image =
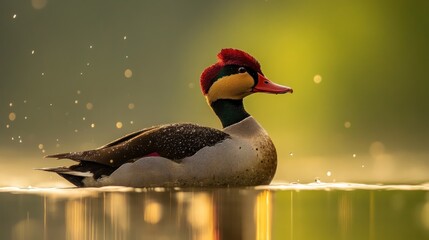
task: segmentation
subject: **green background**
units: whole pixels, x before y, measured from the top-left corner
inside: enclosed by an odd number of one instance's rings
[[[71,162],[42,159],[44,155],[98,147],[127,133],[157,124],[175,122],[192,122],[219,128],[219,121],[207,106],[199,88],[199,77],[204,68],[214,63],[220,49],[230,47],[242,49],[258,59],[266,76],[273,81],[294,88],[293,95],[252,95],[245,100],[246,108],[268,131],[277,147],[279,163],[275,180],[283,182],[311,182],[318,178],[324,182],[345,181],[380,183],[420,183],[428,180],[429,142],[429,1],[421,1],[166,1],[57,1],[34,0],[30,1],[0,1],[0,164],[0,185],[44,185],[67,184],[59,176],[31,170],[38,167],[63,165]],[[127,69],[132,71],[132,77],[124,76]],[[122,128],[117,128],[117,122],[122,122]],[[10,113],[17,117],[11,122]]]

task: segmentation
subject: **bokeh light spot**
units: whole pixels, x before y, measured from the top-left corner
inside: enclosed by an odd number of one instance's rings
[[[128,106],[129,109],[131,110],[135,108],[135,104],[133,103],[129,103]]]
[[[116,128],[121,129],[123,126],[122,122],[117,122],[116,124]]]
[[[86,105],[86,109],[88,110],[92,110],[93,108],[93,104],[90,102],[89,101]]]
[[[31,0],[31,3],[33,8],[38,10],[43,9],[46,5],[47,4],[47,0]]]
[[[124,76],[127,78],[131,78],[132,77],[132,73],[133,74],[131,69],[126,69],[124,72]]]
[[[346,128],[350,128],[351,127],[351,123],[348,121],[347,120],[344,124],[345,129]]]
[[[10,112],[12,113],[9,113],[9,119],[10,121],[14,121],[16,118],[16,114],[14,112]]]
[[[313,79],[314,83],[318,84],[321,83],[322,79],[321,75],[317,74],[318,75],[315,75]]]

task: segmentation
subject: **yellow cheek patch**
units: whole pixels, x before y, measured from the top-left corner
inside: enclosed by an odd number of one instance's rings
[[[254,81],[252,77],[247,73],[240,73],[227,76],[223,77],[219,79],[210,87],[209,91],[206,95],[206,99],[209,104],[219,99],[241,99],[250,94],[251,94],[251,90],[254,85]]]

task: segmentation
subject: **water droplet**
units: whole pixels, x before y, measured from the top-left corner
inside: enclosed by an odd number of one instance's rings
[[[42,153],[45,153],[45,151],[46,150],[42,149]]]
[[[90,63],[88,62],[87,61],[86,66],[90,66]]]
[[[353,154],[352,157],[354,158],[358,155],[355,154]]]
[[[124,72],[124,76],[127,78],[131,78],[132,77],[132,73],[133,74],[131,69],[126,69]]]
[[[117,122],[116,124],[116,128],[120,129],[120,128],[124,127],[123,126],[122,122]]]
[[[19,143],[22,143],[22,139],[21,140],[20,138]]]
[[[361,165],[362,168],[366,167],[364,166],[366,165]]]
[[[26,116],[24,116],[24,119],[27,120],[29,118]]]
[[[289,154],[291,157],[295,155],[293,154],[295,153],[291,152]]]
[[[13,105],[12,101],[10,104],[9,102],[9,106],[12,107]]]
[[[91,49],[94,47],[91,45],[88,47]]]
[[[75,100],[74,103],[77,104],[78,104],[78,100]]]
[[[26,104],[27,102],[27,100],[24,100],[23,103]]]
[[[14,112],[10,112],[12,113],[9,113],[9,119],[10,121],[14,121],[16,118],[16,114]]]
[[[83,74],[83,72],[80,72],[81,77]]]
[[[123,39],[126,40],[127,38],[127,36],[124,36]]]
[[[35,50],[32,50],[31,53],[33,56],[35,52]]]
[[[134,124],[134,121],[130,121],[130,124]]]
[[[38,147],[41,151],[44,147],[44,145],[43,144],[39,144]]]
[[[327,171],[326,175],[329,177],[332,175],[331,171]]]
[[[49,104],[52,108],[53,104],[52,103]]]
[[[76,129],[73,131],[76,133],[79,131]]]
[[[43,76],[46,74],[43,72],[40,74]]]
[[[6,124],[6,128],[10,128],[10,125],[8,124]]]
[[[92,110],[93,108],[93,104],[89,102],[86,104],[87,111],[88,110]]]
[[[93,122],[91,125],[91,128],[94,128],[95,126],[95,124]]]
[[[319,84],[322,80],[322,79],[321,75],[317,74],[318,75],[315,75],[313,79],[314,83]]]
[[[125,58],[128,59],[128,55],[126,55]]]
[[[86,117],[83,117],[82,120],[85,121],[86,119]]]
[[[80,95],[81,93],[81,91],[79,90],[77,90],[77,94]]]
[[[131,110],[135,108],[135,107],[134,103],[129,103],[128,106],[129,109]]]
[[[14,18],[12,19],[16,19],[17,15],[18,14],[14,14],[12,17]]]
[[[11,140],[14,141],[14,137],[11,137]]]
[[[348,121],[347,120],[344,124],[345,129],[346,128],[350,128],[351,127],[351,123]]]

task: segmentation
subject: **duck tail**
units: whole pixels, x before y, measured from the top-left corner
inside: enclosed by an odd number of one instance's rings
[[[69,167],[53,167],[51,168],[39,168],[35,170],[39,170],[56,173],[67,180],[71,183],[78,187],[84,187],[84,185],[83,180],[88,177],[94,178],[94,174],[89,171],[83,172],[78,170],[74,170]]]

